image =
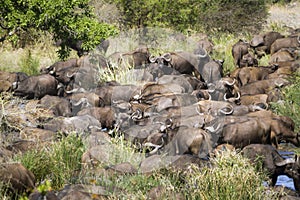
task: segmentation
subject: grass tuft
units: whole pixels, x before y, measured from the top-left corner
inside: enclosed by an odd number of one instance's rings
[[[26,153],[23,156],[15,158],[20,162],[35,175],[37,182],[42,182],[45,180],[50,180],[53,189],[58,189],[62,188],[65,184],[72,183],[76,179],[81,168],[81,157],[85,150],[82,140],[74,134],[64,137],[58,142],[53,143],[49,146],[45,147],[41,150],[33,150]]]

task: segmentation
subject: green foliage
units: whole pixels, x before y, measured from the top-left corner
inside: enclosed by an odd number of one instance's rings
[[[133,28],[134,27],[150,27],[148,26],[167,27],[172,28],[176,30],[183,31],[190,29],[207,32],[219,32],[238,33],[247,31],[256,32],[261,29],[267,15],[267,11],[266,2],[263,0],[243,0],[239,1],[229,0],[205,0],[201,1],[193,0],[180,0],[175,2],[170,0],[165,0],[161,1],[155,0],[140,0],[136,1],[122,0],[110,0],[116,3],[123,16],[123,24],[127,27]]]
[[[193,172],[187,173],[186,180],[187,189],[186,193],[193,199],[258,199],[262,199],[266,196],[262,183],[265,177],[262,173],[257,172],[253,166],[249,164],[249,160],[242,157],[242,155],[235,152],[226,151],[218,155],[214,158],[212,160],[213,167],[206,167],[200,170],[197,168],[191,170]]]
[[[7,38],[15,43],[23,39],[19,37],[23,34],[21,33],[32,34],[39,30],[52,33],[55,41],[61,40],[68,41],[61,44],[61,48],[58,52],[61,58],[65,58],[68,57],[70,50],[67,44],[70,41],[75,42],[82,41],[82,47],[84,50],[88,50],[92,49],[104,39],[105,39],[109,36],[116,34],[116,28],[111,25],[103,23],[99,23],[95,17],[93,12],[93,8],[89,5],[89,0],[23,0],[16,1],[12,0],[5,0],[0,3],[0,11],[1,15],[0,22],[0,33],[1,38]]]
[[[285,87],[282,91],[284,96],[284,100],[276,103],[272,103],[271,106],[272,110],[276,112],[277,114],[291,117],[295,123],[296,132],[299,131],[300,123],[300,111],[299,113],[300,107],[300,73],[298,72],[291,80],[292,85]]]
[[[74,178],[76,178],[76,174],[81,167],[80,160],[81,162],[81,157],[85,149],[81,139],[74,135],[70,135],[63,138],[58,142],[51,144],[53,145],[48,146],[41,150],[33,150],[27,153],[21,157],[17,158],[28,170],[32,171],[38,181],[42,181],[46,179],[51,180],[51,186],[55,189],[61,188],[64,184],[71,183]],[[42,186],[40,189],[47,189],[50,184],[46,184],[46,188]]]
[[[263,23],[264,23],[268,13],[266,4],[264,0],[243,0],[239,1],[231,0],[206,0],[202,2],[200,6],[201,8],[199,14],[199,20],[202,24],[203,29],[209,32],[218,32],[237,33],[246,32],[257,33],[262,27]]]
[[[39,74],[39,60],[34,58],[33,57],[30,50],[28,50],[27,55],[22,58],[21,57],[20,64],[20,70],[28,75],[35,75]]]

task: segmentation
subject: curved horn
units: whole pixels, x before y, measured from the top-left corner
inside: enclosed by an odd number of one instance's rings
[[[209,92],[214,92],[216,89],[216,85],[213,83],[209,83],[208,85],[207,83],[208,91]]]
[[[297,38],[299,45],[300,43],[300,35],[299,34]]]
[[[236,80],[235,78],[231,84],[229,81],[224,80],[224,83],[230,86],[233,86],[235,84]]]
[[[234,110],[232,105],[229,105],[231,110],[227,112],[222,109],[219,109],[219,113],[220,112],[223,114],[228,115],[232,114]]]
[[[284,160],[279,162],[276,162],[275,165],[279,167],[289,164],[291,164],[295,163],[295,159],[293,158],[288,158]]]
[[[199,56],[197,57],[203,58],[207,57],[208,53],[207,53],[206,49],[203,48],[204,52],[205,52],[204,55],[200,54],[196,54]]]
[[[76,73],[75,71],[74,74],[73,72],[70,76],[68,72],[66,75],[68,78],[72,78]]]
[[[164,142],[163,138],[162,141],[163,143],[161,145],[157,145],[150,142],[147,142],[143,144],[143,146],[148,147],[155,147],[153,148],[155,149],[148,153],[151,155],[155,154],[162,146],[163,148]]]
[[[235,97],[232,98],[234,101],[239,100],[241,96],[239,91],[238,93],[237,91],[238,96],[234,98]]]
[[[157,57],[153,55],[152,54],[149,58],[149,60],[151,63],[155,63],[157,59]]]
[[[68,91],[64,91],[68,94],[74,93],[79,91],[79,89],[78,88],[74,88],[74,89]]]
[[[165,54],[161,57],[165,59],[165,61],[170,62],[171,60],[171,54],[169,53],[167,53]]]
[[[212,98],[213,97],[209,94],[211,93],[208,93],[209,97],[208,100],[210,101]]]
[[[216,132],[221,126],[220,122],[217,127],[218,128],[215,128],[212,126],[205,127],[205,130],[207,130],[212,133]]]
[[[79,106],[80,104],[88,102],[88,99],[86,98],[81,98],[77,103],[73,103],[74,106]]]
[[[133,112],[131,116],[132,120],[139,120],[143,118],[143,115],[141,110],[139,109],[137,109],[134,113]]]
[[[200,115],[204,115],[204,113],[201,113],[199,109],[199,106],[197,104],[196,108],[196,112]]]
[[[275,80],[274,85],[275,83],[275,87],[276,86],[279,88],[283,86],[285,84],[281,83],[278,83],[278,80]]]
[[[230,100],[226,97],[227,93],[224,93],[223,99],[226,101]]]
[[[44,68],[49,69],[50,69],[51,65],[48,66]]]

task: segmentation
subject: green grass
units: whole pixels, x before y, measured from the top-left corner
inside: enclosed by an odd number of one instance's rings
[[[50,146],[45,147],[41,150],[33,150],[28,152],[23,155],[16,158],[20,162],[36,176],[37,183],[41,183],[46,180],[50,180],[53,189],[60,189],[66,184],[74,182],[74,179],[78,178],[78,174],[81,168],[81,157],[85,150],[82,140],[74,134],[64,137],[57,142],[53,142]]]
[[[296,132],[299,132],[300,128],[300,78],[300,74],[298,71],[298,73],[294,75],[291,79],[291,81],[293,84],[282,89],[283,97],[284,95],[284,100],[276,103],[272,103],[271,105],[271,109],[275,112],[280,115],[287,116],[291,117],[295,123]]]

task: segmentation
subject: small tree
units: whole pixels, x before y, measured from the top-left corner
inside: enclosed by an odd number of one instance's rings
[[[60,58],[65,58],[69,56],[70,49],[67,42],[71,41],[78,42],[82,42],[81,46],[84,50],[88,50],[92,49],[104,39],[115,34],[117,29],[113,26],[108,24],[98,22],[94,16],[93,9],[89,4],[89,0],[22,0],[3,0],[0,4],[0,11],[1,15],[0,20],[0,40],[5,40],[7,39],[16,43],[22,40],[21,33],[29,34],[40,31],[46,31],[51,33],[55,41],[61,40],[59,54]]]

